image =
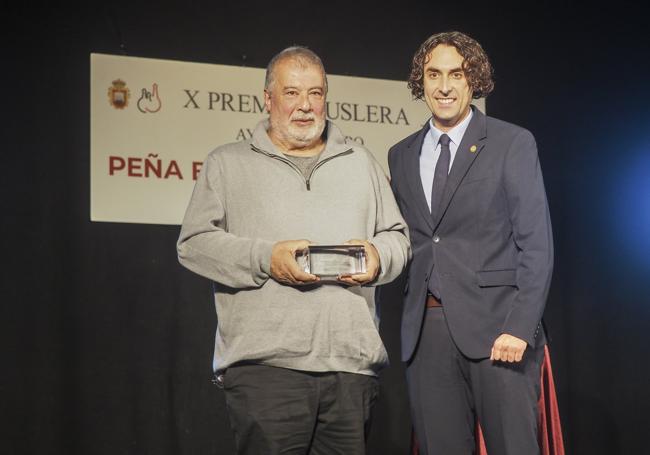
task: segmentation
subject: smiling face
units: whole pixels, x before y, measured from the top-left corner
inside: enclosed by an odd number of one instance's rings
[[[425,60],[423,71],[423,84],[425,100],[433,115],[434,125],[442,131],[447,132],[459,123],[468,115],[472,98],[472,91],[462,67],[464,58],[458,53],[455,47],[441,44],[437,46],[430,52]]]
[[[265,104],[268,112],[271,126],[268,132],[272,141],[284,151],[308,154],[319,151],[323,143],[322,135],[325,125],[325,79],[321,68],[316,65],[297,61],[289,57],[278,62],[273,69],[273,81],[265,92]]]

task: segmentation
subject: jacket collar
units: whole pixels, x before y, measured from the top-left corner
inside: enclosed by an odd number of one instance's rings
[[[407,179],[421,216],[433,232],[436,229],[442,218],[458,186],[466,174],[474,160],[483,148],[487,137],[486,117],[482,112],[471,105],[473,115],[457,150],[454,160],[446,185],[436,219],[432,219],[421,182],[420,175],[420,165],[419,158],[424,139],[430,128],[429,120],[419,132],[413,135],[407,144],[406,157],[407,175],[415,177]]]
[[[411,140],[407,144],[407,148],[405,156],[406,160],[406,169],[407,181],[415,200],[415,204],[419,209],[421,217],[425,220],[431,230],[433,230],[433,226],[429,208],[421,181],[420,174],[420,165],[419,158],[424,139],[428,133],[430,128],[428,120],[421,130],[412,136]]]
[[[472,105],[473,116],[458,147],[451,170],[448,177],[436,219],[434,221],[434,230],[438,226],[458,187],[476,158],[480,153],[485,145],[485,141],[487,137],[486,116]]]

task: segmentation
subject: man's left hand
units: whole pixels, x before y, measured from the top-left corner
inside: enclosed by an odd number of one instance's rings
[[[366,273],[362,274],[342,275],[338,277],[338,281],[354,286],[367,284],[375,280],[380,270],[380,258],[375,246],[366,240],[353,239],[343,243],[347,245],[363,245],[365,250],[366,260]]]
[[[495,341],[491,351],[490,360],[506,362],[519,362],[522,360],[524,352],[527,346],[527,342],[514,336],[503,333]]]

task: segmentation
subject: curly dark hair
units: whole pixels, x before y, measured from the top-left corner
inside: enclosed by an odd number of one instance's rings
[[[481,98],[486,96],[494,89],[493,74],[493,69],[484,50],[476,40],[460,32],[454,31],[432,35],[422,44],[413,57],[411,71],[408,81],[408,86],[414,99],[423,99],[424,95],[423,82],[423,74],[424,66],[427,62],[427,57],[435,47],[442,44],[454,47],[464,59],[462,64],[463,70],[473,93],[473,98]]]

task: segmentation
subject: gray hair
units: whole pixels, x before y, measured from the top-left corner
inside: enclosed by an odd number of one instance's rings
[[[275,55],[267,65],[264,90],[269,91],[274,81],[274,73],[276,65],[281,61],[286,59],[290,59],[302,66],[313,65],[318,66],[322,73],[325,85],[324,89],[327,93],[327,79],[323,63],[318,55],[306,47],[297,45],[286,48]]]

